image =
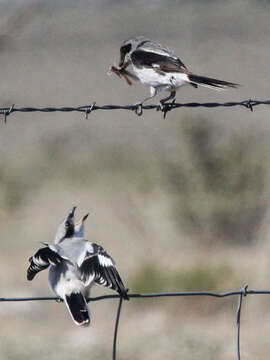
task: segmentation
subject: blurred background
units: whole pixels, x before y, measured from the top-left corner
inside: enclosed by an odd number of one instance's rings
[[[77,216],[90,212],[86,225],[87,239],[100,243],[111,254],[126,285],[133,292],[206,290],[213,291],[238,290],[247,283],[251,289],[270,289],[269,199],[270,189],[269,166],[269,107],[259,105],[253,113],[243,108],[184,108],[169,112],[165,121],[159,112],[145,111],[141,118],[128,111],[95,111],[86,119],[80,113],[14,113],[0,129],[0,152],[1,296],[44,296],[52,294],[47,284],[47,271],[41,272],[32,283],[26,281],[27,260],[39,247],[41,241],[52,242],[57,226],[72,206],[77,205]],[[109,66],[118,61],[121,42],[134,35],[145,35],[171,47],[192,72],[243,84],[239,89],[217,92],[203,88],[183,87],[177,94],[177,102],[239,101],[250,98],[269,99],[269,61],[270,1],[228,0],[147,0],[124,1],[102,0],[52,1],[0,0],[0,106],[76,106],[90,104],[132,104],[148,95],[150,89],[138,83],[129,87],[124,80],[106,74]],[[118,359],[208,359],[222,360],[236,358],[236,320],[237,298],[187,298],[132,300],[124,305],[120,321]],[[55,302],[1,303],[1,360],[29,359],[78,359],[80,355],[93,359],[110,359],[117,300],[92,302],[92,326],[81,329],[73,324],[64,305]],[[248,359],[266,359],[270,350],[270,297],[261,295],[244,298],[241,339],[243,358]],[[111,292],[100,287],[93,289],[92,295]]]

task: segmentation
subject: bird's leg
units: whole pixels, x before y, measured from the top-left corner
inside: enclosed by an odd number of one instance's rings
[[[163,106],[168,100],[174,99],[176,95],[176,91],[175,90],[171,90],[170,95],[167,97],[160,100],[160,102]]]
[[[135,109],[135,113],[139,116],[141,116],[143,112],[142,109],[142,105],[147,101],[151,99],[157,95],[158,91],[156,88],[152,87],[150,87],[150,96],[147,97],[141,101],[132,105],[132,106],[136,107]]]
[[[167,102],[169,100],[174,99],[173,102],[175,101],[176,92],[175,90],[171,90],[170,95],[167,97],[160,100],[160,105],[158,109],[159,110],[163,112],[164,114],[164,118],[166,117],[166,113],[170,110],[169,105]]]

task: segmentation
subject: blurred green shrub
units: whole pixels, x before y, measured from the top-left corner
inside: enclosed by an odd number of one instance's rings
[[[156,265],[150,263],[146,263],[141,265],[138,270],[130,280],[129,283],[132,291],[137,292],[181,291],[215,291],[222,290],[222,291],[234,281],[234,272],[231,266],[227,264],[212,265],[208,264],[192,264],[187,267],[176,269],[169,269],[162,266]]]
[[[58,182],[64,187],[68,184],[87,187],[91,192],[94,184],[109,186],[113,189],[116,183],[118,187],[124,183],[126,191],[155,203],[155,189],[160,189],[169,208],[171,217],[177,226],[180,234],[185,232],[201,245],[209,245],[217,241],[228,244],[249,244],[253,240],[264,217],[267,201],[266,193],[268,184],[266,176],[268,166],[265,148],[266,142],[262,140],[259,134],[247,130],[241,134],[232,133],[232,127],[200,117],[192,118],[184,116],[179,123],[178,118],[170,126],[163,128],[168,132],[153,141],[157,142],[141,149],[136,142],[131,148],[126,142],[109,143],[89,142],[89,133],[81,134],[78,139],[74,139],[69,132],[45,139],[33,158],[18,167],[6,162],[0,173],[0,198],[4,207],[10,211],[20,205],[24,196],[44,188],[44,182],[51,183]]]
[[[254,239],[255,233],[263,218],[266,208],[266,202],[264,194],[266,180],[265,176],[267,168],[264,144],[258,135],[248,136],[248,134],[241,135],[233,133],[229,134],[223,134],[221,125],[203,118],[197,119],[186,119],[182,129],[188,151],[188,158],[182,158],[179,152],[179,161],[168,161],[165,174],[166,184],[174,196],[172,207],[172,213],[175,220],[181,229],[200,236],[200,242],[208,243],[217,240],[229,243],[236,243],[240,244],[249,243]]]
[[[132,292],[155,292],[168,290],[168,282],[167,284],[168,276],[168,270],[165,271],[154,265],[150,263],[144,263],[139,267],[137,271],[134,275],[129,282]]]
[[[0,170],[0,194],[1,208],[3,212],[7,212],[14,211],[20,204],[22,200],[22,196],[24,191],[24,186],[19,177],[17,174],[11,174],[7,175],[3,170]]]
[[[183,289],[185,291],[216,291],[220,290],[224,291],[228,282],[228,279],[233,279],[233,272],[232,268],[228,265],[223,264],[217,265],[210,265],[196,264],[187,268],[181,269],[174,272],[170,278],[171,286],[173,290]]]

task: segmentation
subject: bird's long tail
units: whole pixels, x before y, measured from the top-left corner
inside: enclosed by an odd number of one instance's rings
[[[73,320],[77,325],[82,326],[86,326],[90,324],[90,314],[88,306],[85,297],[80,293],[71,293],[70,295],[66,295],[64,298],[65,303],[70,313]]]
[[[239,84],[225,81],[207,77],[193,74],[188,74],[188,78],[191,84],[195,86],[198,85],[206,87],[217,90],[223,90],[227,88],[236,88],[240,85]]]

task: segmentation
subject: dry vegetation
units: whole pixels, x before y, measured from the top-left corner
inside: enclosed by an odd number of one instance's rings
[[[165,121],[158,112],[148,112],[141,118],[130,112],[113,111],[92,113],[87,121],[79,114],[13,114],[0,132],[0,158],[1,296],[49,295],[46,271],[32,283],[27,283],[25,275],[28,257],[37,249],[40,241],[51,242],[57,225],[70,207],[77,204],[80,215],[90,211],[86,232],[88,239],[102,244],[115,258],[120,272],[131,291],[215,290],[222,291],[238,289],[247,283],[253,288],[269,288],[268,270],[269,266],[269,109],[260,107],[253,113],[240,109],[181,109],[171,112]],[[4,1],[0,2],[0,62],[1,66],[0,105],[82,105],[94,101],[100,104],[128,104],[143,98],[148,89],[138,84],[128,86],[123,80],[105,75],[109,65],[117,61],[120,42],[133,34],[145,34],[171,46],[191,70],[244,84],[239,90],[217,93],[204,89],[183,89],[177,95],[179,101],[221,101],[269,97],[269,5],[267,1],[137,1],[129,2],[105,0],[97,2],[48,1],[46,5],[34,6],[25,1],[25,7]],[[235,358],[236,346],[236,299],[177,298],[173,299],[132,300],[124,304],[119,335],[119,359],[209,359],[222,360]],[[63,305],[55,303],[1,303],[2,332],[0,338],[1,360],[60,359],[77,359],[81,356],[93,359],[110,359],[116,302],[106,301],[91,304],[93,319],[91,328],[81,330],[73,325]],[[269,297],[254,297],[245,298],[243,315],[242,346],[245,359],[265,359],[269,352]],[[99,288],[93,294],[108,292]]]

